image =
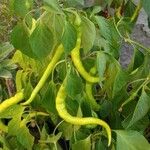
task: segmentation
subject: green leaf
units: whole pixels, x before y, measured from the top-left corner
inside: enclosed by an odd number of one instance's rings
[[[83,97],[83,99],[81,103],[81,106],[83,117],[88,117],[92,116],[92,112],[91,107],[87,99],[87,97]]]
[[[95,146],[95,150],[106,150],[107,149],[102,140],[100,138],[98,142],[96,142]]]
[[[86,52],[90,51],[93,46],[96,36],[95,24],[94,26],[93,22],[91,22],[88,18],[84,17],[82,17],[82,27],[81,25],[82,29],[82,45],[85,52]]]
[[[66,76],[66,72],[67,70],[66,66],[62,63],[60,64],[56,67],[56,68],[58,76],[58,77],[60,80],[64,80]]]
[[[51,51],[53,47],[53,41],[54,43],[53,36],[53,35],[49,28],[47,26],[41,22],[36,26],[36,27],[34,31],[32,33],[30,37],[30,42],[33,52],[37,57],[39,60],[45,58]]]
[[[2,145],[2,149],[0,146],[0,150],[10,150],[9,146],[8,146],[6,138],[4,136],[0,135],[0,144]]]
[[[74,116],[76,116],[78,112],[79,106],[79,104],[77,100],[72,99],[69,97],[67,97],[65,103],[67,109],[69,113],[70,114]]]
[[[14,49],[13,45],[12,45],[8,42],[4,43],[3,42],[0,46],[0,62],[9,56]]]
[[[132,16],[135,11],[136,7],[134,3],[132,1],[128,0],[126,4],[124,10],[125,8],[124,12],[124,16],[127,17],[132,17]]]
[[[109,5],[112,3],[112,6],[114,4],[117,9],[120,5],[121,6],[122,3],[123,5],[123,0],[106,0]]]
[[[90,15],[90,18],[94,17],[94,15],[95,15],[101,11],[102,10],[101,6],[94,6],[92,11]]]
[[[134,56],[134,63],[133,70],[134,70],[143,64],[144,60],[144,56],[143,51],[142,53],[139,49],[135,49]]]
[[[57,13],[59,12],[60,14],[61,10],[61,9],[59,5],[58,0],[44,0],[44,4],[48,10],[53,11]]]
[[[146,139],[145,140],[144,136],[139,133],[140,132],[129,130],[130,131],[120,130],[113,130],[115,131],[117,135],[116,150],[146,150],[150,149],[150,145]]]
[[[33,90],[33,87],[31,83],[29,75],[25,72],[23,73],[25,74],[21,75],[25,77],[25,79],[23,82],[25,83],[23,83],[24,91],[24,99],[28,99],[30,96]],[[38,95],[36,95],[36,104],[38,101]],[[22,77],[22,78],[23,78],[24,77]],[[34,102],[33,101],[33,103],[34,103]]]
[[[24,147],[18,142],[17,137],[13,136],[8,136],[8,138],[6,138],[9,148],[9,150],[12,149],[16,150],[14,149],[23,150],[24,150]]]
[[[108,64],[105,72],[105,77],[106,79],[104,81],[103,89],[106,90],[106,91],[108,95],[108,97],[111,97],[112,99],[113,93],[113,88],[115,79],[118,72],[120,68],[119,67],[118,62],[117,64],[116,60],[112,59],[114,58],[108,55],[109,57],[108,56],[110,63],[109,61],[109,66]]]
[[[12,14],[13,11],[14,13],[14,1],[16,0],[10,0],[9,3],[9,8]]]
[[[121,91],[124,86],[124,89],[127,82],[128,76],[127,72],[126,72],[121,69],[117,72],[117,73],[116,77],[114,81],[113,90],[113,97],[119,93],[117,92],[120,92]]]
[[[7,125],[4,124],[2,120],[0,120],[0,130],[6,133],[8,132],[8,128]]]
[[[62,132],[63,138],[64,136],[66,140],[70,140],[74,132],[74,129],[72,124],[66,122],[62,122],[58,128],[60,128],[58,129]],[[67,130],[66,131],[66,129],[67,129]]]
[[[48,136],[48,134],[46,130],[45,123],[44,125],[41,132],[40,136],[40,140],[46,140]]]
[[[13,46],[17,49],[18,49],[23,53],[30,57],[33,57],[33,55],[31,47],[29,41],[29,35],[28,33],[22,24],[19,24],[15,26],[11,34],[11,39]]]
[[[14,62],[10,59],[5,58],[0,64],[0,68],[5,68],[3,69],[11,70],[16,69],[18,67],[15,63],[14,65]]]
[[[43,89],[45,90],[46,90],[46,91],[42,98],[41,102],[41,106],[46,109],[46,111],[50,112],[49,113],[53,112],[53,113],[57,114],[57,112],[55,106],[56,91],[56,84],[55,86],[54,82],[51,81],[48,86],[47,89]]]
[[[86,139],[78,141],[72,145],[72,150],[80,150],[78,149],[87,150],[91,150],[91,136],[88,136]]]
[[[18,133],[20,127],[19,126],[21,121],[20,116],[16,116],[9,122],[8,127],[8,131],[9,135],[14,136],[16,136]]]
[[[143,0],[143,4],[142,2],[145,12],[146,10],[147,15],[150,16],[150,1],[148,0]]]
[[[134,70],[141,66],[143,64],[144,60],[144,56],[143,51],[142,53],[139,49],[135,48],[134,47],[134,52],[130,63],[128,67],[128,69]]]
[[[19,66],[24,70],[22,71],[29,72],[29,70],[32,72],[38,73],[41,72],[41,68],[43,68],[44,64],[44,62],[41,63],[40,61],[34,59],[29,57],[26,55],[22,53],[20,52],[22,51],[17,50],[14,55],[12,59],[13,62],[19,64]]]
[[[8,78],[12,78],[12,76],[11,72],[6,69],[2,68],[0,68],[0,77],[3,78],[7,79]]]
[[[131,76],[133,79],[134,80],[141,78],[147,78],[148,74],[149,74],[149,70],[146,68],[149,68],[150,60],[150,56],[147,54],[145,54],[144,57],[144,61],[142,65],[138,68],[132,72],[132,76]],[[136,61],[138,61],[137,59]]]
[[[80,129],[75,131],[74,133],[76,134],[76,140],[75,138],[73,142],[72,140],[73,144],[78,141],[80,140],[84,140],[88,138],[90,135],[90,130],[86,128],[82,128],[82,126]]]
[[[76,46],[77,37],[77,33],[76,30],[72,24],[68,22],[66,22],[64,32],[62,39],[62,43],[64,47],[65,53],[68,54],[70,53],[72,49]]]
[[[69,96],[73,98],[75,98],[78,94],[82,93],[83,89],[82,83],[82,79],[75,73],[71,71],[67,76],[66,91]]]
[[[9,113],[7,115],[12,112],[12,114],[10,114],[12,117],[13,118],[9,121],[8,126],[8,131],[9,135],[17,135],[18,131],[18,128],[20,128],[21,117],[25,108],[19,105],[14,105],[16,109],[14,110],[14,108],[9,110],[12,110],[7,112]],[[15,111],[15,113],[13,112],[12,111]]]
[[[124,129],[131,130],[135,130],[141,132],[139,133],[144,133],[145,129],[147,128],[149,124],[149,120],[148,115],[144,116],[143,118],[136,122],[132,125],[129,127],[128,126],[132,118],[133,114],[134,113],[130,114],[126,117],[124,121],[122,121],[122,125]]]
[[[11,118],[22,112],[23,108],[22,106],[18,105],[14,105],[12,106],[11,106],[4,111],[5,112],[0,113],[0,118]]]
[[[9,122],[8,127],[8,131],[9,135],[11,135],[16,136],[18,141],[19,141],[19,143],[23,145],[26,149],[31,150],[33,145],[34,139],[29,132],[28,128],[26,126],[26,120],[22,119],[24,120],[21,120],[22,115],[25,108],[19,105],[18,108],[19,109],[14,111],[18,112],[14,115],[13,116],[12,120]]]
[[[110,48],[109,41],[105,39],[102,37],[101,36],[100,32],[97,32],[96,37],[94,44],[94,46],[97,46],[100,50],[104,50],[105,52],[109,52],[110,50]]]
[[[106,39],[109,44],[109,49],[107,50],[106,51],[110,53],[116,58],[118,58],[120,54],[121,39],[117,31],[116,30],[115,25],[114,27],[114,22],[113,18],[111,19],[107,19],[103,17],[99,16],[96,16],[95,18],[97,23],[99,27],[99,31],[101,35],[104,39]]]
[[[82,59],[82,61],[84,68],[88,71],[86,72],[90,72],[90,69],[94,66],[95,66],[96,61],[95,60],[95,59],[88,57],[90,58]],[[82,50],[81,52],[81,57],[82,55]]]
[[[62,132],[60,132],[56,135],[52,135],[54,134],[48,136],[47,142],[54,143],[55,143],[61,138],[62,134]]]
[[[125,18],[124,18],[119,22],[118,29],[123,36],[126,36],[126,33],[131,33],[133,29],[135,22],[136,21],[131,21],[130,22],[131,18],[127,17]]]
[[[16,85],[17,91],[19,91],[23,89],[24,89],[24,99],[27,99],[30,95],[33,89],[33,85],[32,87],[30,79],[31,78],[31,74],[29,74],[29,72],[21,70],[18,70],[17,74],[16,75]]]
[[[133,124],[141,119],[147,114],[150,109],[150,98],[146,93],[143,88],[142,93],[135,108],[132,118],[128,126],[129,127],[133,125]]]
[[[50,30],[53,29],[52,31],[54,36],[54,40],[55,38],[54,42],[56,42],[56,44],[62,42],[61,39],[62,41],[62,36],[64,31],[65,21],[65,16],[63,15],[61,15],[53,13],[48,13],[44,15],[43,18],[41,18],[43,22],[47,25]]]
[[[84,0],[66,0],[66,2],[67,2],[69,6],[73,6],[74,7],[79,6],[81,6],[79,7],[84,6]]]
[[[104,74],[106,69],[107,57],[105,56],[105,52],[104,54],[101,50],[99,53],[98,51],[97,58],[97,67],[98,73],[100,78],[104,77]]]
[[[96,16],[95,18],[98,25],[99,26],[101,35],[106,39],[110,39],[111,38],[110,35],[111,37],[110,33],[110,29],[109,22],[107,21],[108,20],[101,16]]]
[[[34,138],[30,133],[27,127],[26,128],[26,124],[23,124],[17,131],[17,139],[26,149],[31,150],[34,143]]]
[[[119,112],[115,110],[116,111],[112,111],[114,112],[110,114],[111,116],[110,120],[110,124],[112,129],[122,129],[123,127],[122,128],[122,124],[121,120],[122,122],[122,117]],[[112,108],[114,109],[113,106]]]
[[[13,5],[14,12],[18,15],[22,17],[24,17],[28,12],[29,11],[33,4],[33,0],[14,0]]]
[[[111,113],[112,109],[112,103],[108,100],[104,100],[102,104],[101,105],[99,113],[102,118],[105,118]]]

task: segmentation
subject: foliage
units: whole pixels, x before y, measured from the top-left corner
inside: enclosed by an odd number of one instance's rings
[[[16,18],[17,22],[11,33],[11,40],[0,45],[0,125],[0,148],[6,150],[13,149],[32,150],[67,150],[71,149],[94,150],[104,149],[117,150],[125,149],[132,150],[146,150],[150,149],[150,145],[146,137],[145,132],[150,122],[150,48],[146,48],[142,44],[132,40],[130,35],[135,24],[140,10],[143,6],[149,16],[150,2],[145,0],[139,0],[137,7],[131,0],[109,0],[101,2],[97,1],[87,2],[80,0],[44,0],[37,6],[38,1],[28,0],[10,0],[9,6],[12,16]],[[127,68],[123,68],[120,64],[120,57],[122,42],[126,42],[133,47],[134,53],[130,62]],[[101,126],[92,121],[90,121],[95,119]],[[111,136],[111,145],[107,146]],[[109,127],[111,128],[112,136],[109,132]],[[21,97],[17,98],[19,93],[21,93]]]
[[[0,3],[0,43],[5,42],[3,41],[7,42],[10,38],[9,34],[8,34],[12,28],[13,24],[14,21],[15,23],[15,19],[12,17],[11,12],[9,8],[9,0],[1,0]]]

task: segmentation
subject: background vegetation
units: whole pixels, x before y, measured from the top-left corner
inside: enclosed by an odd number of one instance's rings
[[[1,0],[0,5],[0,107],[0,149],[7,150],[15,149],[24,150],[28,150],[32,149],[37,150],[75,150],[79,149],[86,150],[134,150],[146,150],[150,149],[149,139],[150,135],[150,47],[146,47],[142,44],[132,39],[131,34],[136,23],[141,8],[143,8],[150,17],[150,4],[149,0],[139,0],[137,4],[130,0],[107,0],[103,1],[63,0],[58,1],[54,0]],[[133,49],[133,55],[128,65],[124,68],[121,66],[120,61],[121,48],[124,43],[128,43]],[[95,118],[104,120],[100,125],[90,125],[86,123]],[[87,117],[92,117],[87,121],[82,120]],[[61,109],[56,105],[61,103]],[[112,135],[108,132],[110,126]],[[111,145],[107,145],[111,139]],[[83,121],[84,126],[80,126]],[[61,94],[58,93],[63,89]],[[59,57],[55,57],[57,53]]]

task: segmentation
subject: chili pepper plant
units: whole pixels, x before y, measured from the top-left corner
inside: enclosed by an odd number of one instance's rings
[[[0,149],[7,150],[75,150],[134,150],[146,150],[150,149],[149,138],[150,116],[150,47],[146,47],[131,38],[131,34],[136,23],[140,11],[143,7],[149,16],[150,2],[147,0],[141,0],[136,4],[130,0],[112,0],[89,3],[82,0],[44,0],[39,2],[31,0],[11,0],[9,8],[13,17],[15,17],[15,24],[10,34],[11,38],[9,42],[1,45],[0,58],[0,79],[1,83],[0,90]],[[121,65],[121,55],[123,44],[131,45],[133,51],[132,58],[127,66]],[[11,80],[13,86],[9,85]],[[13,92],[10,91],[13,87]]]

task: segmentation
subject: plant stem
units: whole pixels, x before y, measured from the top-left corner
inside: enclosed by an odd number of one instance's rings
[[[136,9],[133,14],[131,18],[130,22],[132,22],[137,18],[142,7],[142,2],[143,1],[139,0],[139,2],[136,8]]]
[[[133,100],[134,100],[134,99],[137,95],[137,94],[142,87],[146,85],[150,82],[150,78],[148,77],[140,86],[127,100],[123,103],[122,104],[120,108],[118,109],[122,110],[120,109],[125,106],[127,104]]]
[[[65,120],[63,120],[59,122],[56,126],[53,132],[53,134],[54,136],[57,129],[64,121]]]
[[[37,116],[49,116],[49,114],[42,112],[32,112],[30,113],[22,120],[20,124],[23,125],[28,123],[29,121],[30,123],[30,119]]]
[[[128,38],[124,40],[126,41],[124,42],[128,42],[128,43],[137,45],[138,47],[142,47],[141,48],[149,53],[150,53],[150,48],[147,48],[141,44]]]
[[[118,26],[121,20],[121,18],[118,22],[116,26],[115,19],[114,20],[114,25],[117,32],[119,36],[123,39],[125,40],[123,41],[130,43],[128,44],[133,44],[139,47],[141,47],[141,48],[149,53],[150,53],[150,48],[147,48],[141,44],[135,41],[131,40],[129,36],[126,38],[122,35],[118,29]]]

